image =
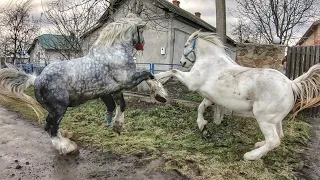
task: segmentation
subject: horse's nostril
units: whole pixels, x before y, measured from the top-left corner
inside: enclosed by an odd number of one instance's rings
[[[183,65],[184,67],[186,64],[186,62],[184,62]]]

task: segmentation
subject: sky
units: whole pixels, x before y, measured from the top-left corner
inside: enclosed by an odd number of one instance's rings
[[[216,21],[215,0],[180,0],[180,7],[184,9],[193,14],[196,12],[200,12],[201,14],[201,18],[207,22],[215,27],[216,25]],[[231,10],[236,8],[237,4],[234,0],[226,0],[226,23],[227,33],[228,35],[231,30],[231,24],[236,22],[237,18],[233,17],[230,12],[231,12],[233,11]],[[39,18],[41,14],[42,10],[42,4],[47,4],[45,3],[52,1],[50,0],[33,0],[32,5],[32,13],[31,13],[35,18]],[[303,28],[302,28],[296,36],[301,37],[308,28],[309,28],[310,24],[308,24]],[[10,0],[0,0],[0,8],[3,8]],[[43,33],[47,27],[48,29],[48,25],[44,24],[42,27],[42,31]],[[171,3],[171,0],[167,0],[170,1]]]

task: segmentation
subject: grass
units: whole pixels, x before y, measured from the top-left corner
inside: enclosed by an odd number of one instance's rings
[[[213,124],[212,119],[212,111],[210,107],[205,114],[205,118],[210,121],[209,126],[209,132],[205,140],[197,128],[196,121],[197,112],[196,108],[191,108],[185,107],[181,104],[154,105],[141,102],[129,102],[125,115],[125,131],[119,136],[111,130],[106,128],[104,120],[105,107],[101,101],[91,101],[77,108],[70,108],[64,117],[61,127],[74,132],[74,140],[78,143],[93,148],[97,148],[106,151],[110,151],[117,154],[123,154],[141,156],[146,156],[154,158],[161,157],[165,159],[165,165],[164,169],[175,169],[184,174],[195,179],[293,179],[293,170],[303,165],[299,157],[302,150],[309,138],[310,126],[303,121],[299,120],[292,121],[288,120],[284,120],[284,130],[285,138],[277,149],[270,152],[260,160],[251,162],[247,162],[243,160],[244,153],[253,149],[254,143],[263,139],[262,135],[255,120],[246,118],[242,118],[229,116],[225,118],[219,126]],[[26,119],[37,120],[35,114],[27,107],[11,101],[1,103],[10,109],[19,113]]]
[[[195,92],[189,92],[187,93],[183,93],[181,98],[185,100],[193,101],[197,102],[201,102],[203,99],[203,97],[197,93]]]

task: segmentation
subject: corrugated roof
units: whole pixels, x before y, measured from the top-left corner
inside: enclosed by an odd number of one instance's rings
[[[31,46],[28,50],[28,52],[29,54],[34,47],[36,42],[39,41],[40,46],[44,49],[47,50],[68,50],[72,49],[71,42],[71,37],[69,36],[60,35],[48,34],[43,34],[34,39],[34,40]]]

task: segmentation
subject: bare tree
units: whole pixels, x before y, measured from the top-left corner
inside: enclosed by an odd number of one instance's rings
[[[250,21],[252,25],[252,29],[256,32],[260,33],[265,41],[272,43],[274,35],[277,35],[281,40],[281,44],[287,44],[299,28],[315,17],[319,11],[319,0],[255,0],[236,0],[238,6],[235,11],[239,14],[239,18],[245,18]]]
[[[53,34],[57,34],[63,36],[63,38],[54,39],[54,41],[50,44],[54,44],[54,48],[66,59],[70,59],[83,56],[82,48],[82,41],[80,37],[83,33],[89,30],[95,24],[102,14],[107,8],[108,0],[82,0],[78,1],[68,0],[56,0],[49,3],[45,6],[43,6],[45,16],[47,20],[52,26],[50,29],[49,33]]]
[[[2,33],[1,38],[4,44],[2,44],[2,53],[5,55],[10,55],[13,57],[12,62],[13,64],[16,61],[18,54],[24,53],[22,52],[29,47],[36,33],[39,29],[39,21],[35,20],[30,15],[31,9],[32,11],[31,4],[32,0],[22,1],[16,1],[11,1],[5,8],[1,10],[0,18],[0,22],[2,29]]]
[[[260,31],[254,27],[250,23],[246,23],[243,19],[239,19],[236,23],[232,24],[232,26],[230,34],[236,41],[243,43],[254,43],[252,42],[259,43],[266,43],[265,39],[262,38],[262,35]]]

